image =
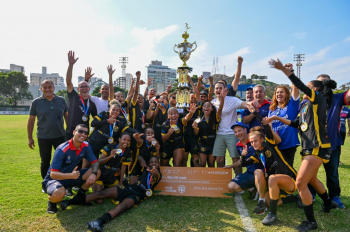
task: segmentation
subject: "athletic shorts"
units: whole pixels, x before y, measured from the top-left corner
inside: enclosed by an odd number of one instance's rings
[[[308,155],[312,155],[316,157],[321,159],[323,162],[324,163],[328,163],[330,159],[330,156],[332,152],[331,148],[325,148],[315,147],[317,148],[309,149],[305,149],[300,152],[303,158]]]
[[[165,146],[164,148],[163,146],[163,152],[161,154],[161,158],[167,160],[171,159],[173,156],[174,149],[175,150],[179,148],[182,148],[183,150],[183,146],[177,147],[169,147]]]
[[[128,198],[134,200],[135,204],[136,205],[145,198],[145,196],[134,190],[133,185],[132,185],[124,187],[116,186],[118,192],[118,196],[117,198],[112,200],[113,202],[113,203],[117,204],[121,203],[124,199]]]
[[[213,156],[221,156],[221,157],[226,155],[226,149],[227,149],[229,153],[231,158],[236,158],[240,157],[238,152],[236,148],[236,145],[238,141],[237,137],[233,134],[221,135],[223,134],[217,134],[216,137],[213,149]]]
[[[199,150],[198,149],[198,137],[194,135],[185,135],[184,137],[184,141],[185,145],[184,150],[186,152],[190,152],[192,154],[198,154]]]
[[[212,155],[213,151],[213,147],[203,144],[199,144],[199,153],[201,153],[207,155]]]
[[[251,188],[255,186],[255,180],[254,173],[245,172],[240,174],[233,179],[231,181],[235,183],[241,187],[241,189],[246,189]]]
[[[62,187],[66,188],[70,188],[75,186],[79,186],[80,187],[84,182],[85,184],[85,180],[82,179],[83,175],[90,169],[88,168],[84,168],[86,169],[79,169],[80,175],[78,179],[72,179],[60,180],[56,180],[52,179],[47,181],[43,180],[42,185],[43,190],[51,196],[55,190],[60,188]]]
[[[135,165],[132,169],[131,173],[128,173],[132,176],[141,176],[143,172],[143,168],[141,166],[139,162],[139,160],[137,160]]]

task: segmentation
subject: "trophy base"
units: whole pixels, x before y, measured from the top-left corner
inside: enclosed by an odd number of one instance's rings
[[[193,72],[191,71],[194,69],[186,65],[184,65],[177,68],[180,69],[188,69],[189,73]]]

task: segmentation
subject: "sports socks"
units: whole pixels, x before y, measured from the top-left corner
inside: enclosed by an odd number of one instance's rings
[[[316,222],[314,215],[313,206],[313,204],[309,205],[303,205],[304,212],[306,216],[307,221],[312,222]]]
[[[288,196],[284,198],[281,198],[281,199],[283,203],[284,204],[293,203],[297,201],[297,196]]]
[[[112,217],[110,213],[106,213],[99,218],[97,219],[100,220],[102,224],[104,224],[108,222],[112,219]]]
[[[278,200],[279,199],[275,200],[270,199],[270,212],[274,214],[275,216],[277,213],[277,206]]]
[[[323,201],[325,206],[330,206],[332,203],[332,201],[329,196],[326,190],[325,193],[321,194],[318,193],[318,194]]]

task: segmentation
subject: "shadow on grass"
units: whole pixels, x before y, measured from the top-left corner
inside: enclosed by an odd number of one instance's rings
[[[115,231],[116,229],[124,231],[216,231],[220,230],[233,231],[243,231],[244,227],[242,223],[233,199],[215,198],[183,197],[163,196],[154,196],[116,218],[104,226],[104,231]],[[64,211],[59,210],[57,214],[57,218],[60,222],[63,228],[67,231],[83,231],[86,227],[88,221],[94,220],[101,216],[115,206],[109,199],[106,199],[104,204],[100,205],[86,206],[73,206],[69,207]]]

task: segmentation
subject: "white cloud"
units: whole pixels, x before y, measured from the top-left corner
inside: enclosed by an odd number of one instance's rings
[[[350,42],[350,36],[346,38],[345,41],[346,42]]]

